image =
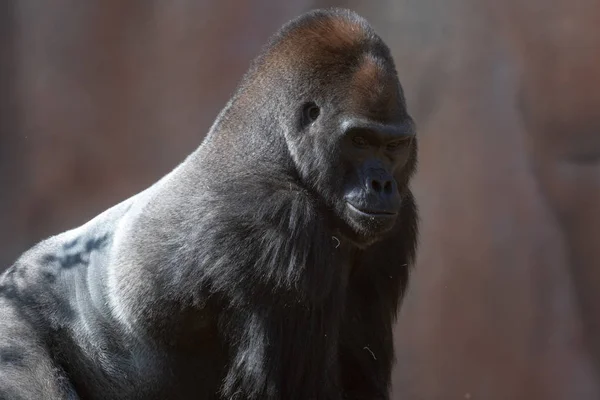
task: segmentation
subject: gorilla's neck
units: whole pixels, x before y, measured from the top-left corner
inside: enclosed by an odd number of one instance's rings
[[[298,175],[284,137],[284,128],[277,117],[261,113],[260,105],[253,105],[254,111],[249,113],[242,109],[245,104],[239,100],[227,106],[217,120],[204,141],[197,151],[196,163],[203,168],[222,171],[226,170],[244,174],[251,170],[257,171],[266,176],[274,176],[278,174],[283,174],[294,181]]]
[[[183,258],[189,260],[202,260],[201,265],[177,266],[177,270],[187,269],[174,285],[193,286],[209,281],[214,289],[234,286],[245,279],[255,284],[244,283],[243,289],[232,291],[245,298],[248,286],[258,293],[268,280],[269,297],[274,287],[281,289],[282,293],[298,291],[297,295],[323,302],[341,282],[345,266],[355,248],[348,243],[341,243],[331,213],[317,195],[300,182],[278,121],[257,112],[243,118],[238,104],[234,103],[228,106],[218,119],[204,143],[180,168],[178,181],[188,182],[187,187],[165,187],[171,202],[165,205],[170,218],[177,218],[176,226],[180,226],[178,247],[191,253]]]

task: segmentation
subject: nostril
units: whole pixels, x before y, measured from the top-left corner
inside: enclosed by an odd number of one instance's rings
[[[387,194],[391,194],[392,192],[392,182],[390,181],[386,181],[383,188],[385,193]]]
[[[371,183],[371,185],[374,191],[378,193],[379,193],[382,191],[382,187],[381,183],[377,180],[372,180]]]

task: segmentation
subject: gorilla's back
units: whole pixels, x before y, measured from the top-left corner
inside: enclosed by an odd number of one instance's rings
[[[125,327],[116,320],[108,288],[109,275],[116,252],[118,238],[141,212],[160,186],[160,181],[152,187],[114,206],[81,226],[43,240],[25,253],[0,277],[0,379],[0,388],[15,386],[4,384],[16,377],[21,370],[39,370],[40,375],[54,374],[57,382],[50,382],[48,387],[30,389],[34,398],[47,398],[48,393],[74,393],[66,379],[61,378],[64,372],[60,366],[69,365],[80,375],[97,377],[89,380],[101,387],[112,387],[126,398],[136,398],[130,391],[106,383],[112,380],[125,384],[127,375],[140,384],[134,391],[139,394],[144,391],[139,386],[151,387],[151,374],[146,378],[131,373],[144,361],[129,340]],[[0,398],[14,398],[12,392],[0,392]],[[49,387],[62,381],[63,387]],[[116,394],[110,398],[122,398]],[[97,379],[103,375],[107,380]]]

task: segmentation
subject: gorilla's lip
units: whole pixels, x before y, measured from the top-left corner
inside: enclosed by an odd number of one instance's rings
[[[380,210],[375,211],[373,210],[369,210],[361,209],[356,206],[355,206],[349,202],[347,202],[348,207],[353,211],[361,215],[369,217],[386,218],[393,217],[397,216],[397,212],[393,212]]]

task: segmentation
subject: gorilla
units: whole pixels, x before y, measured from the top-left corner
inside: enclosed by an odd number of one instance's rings
[[[0,399],[270,399],[295,400],[388,399],[393,358],[392,325],[407,282],[416,247],[417,210],[408,182],[416,166],[415,124],[409,115],[390,50],[362,17],[343,8],[311,11],[287,23],[272,37],[246,73],[231,100],[221,111],[202,144],[170,173],[145,190],[111,208],[81,226],[42,241],[21,256],[0,278]]]

